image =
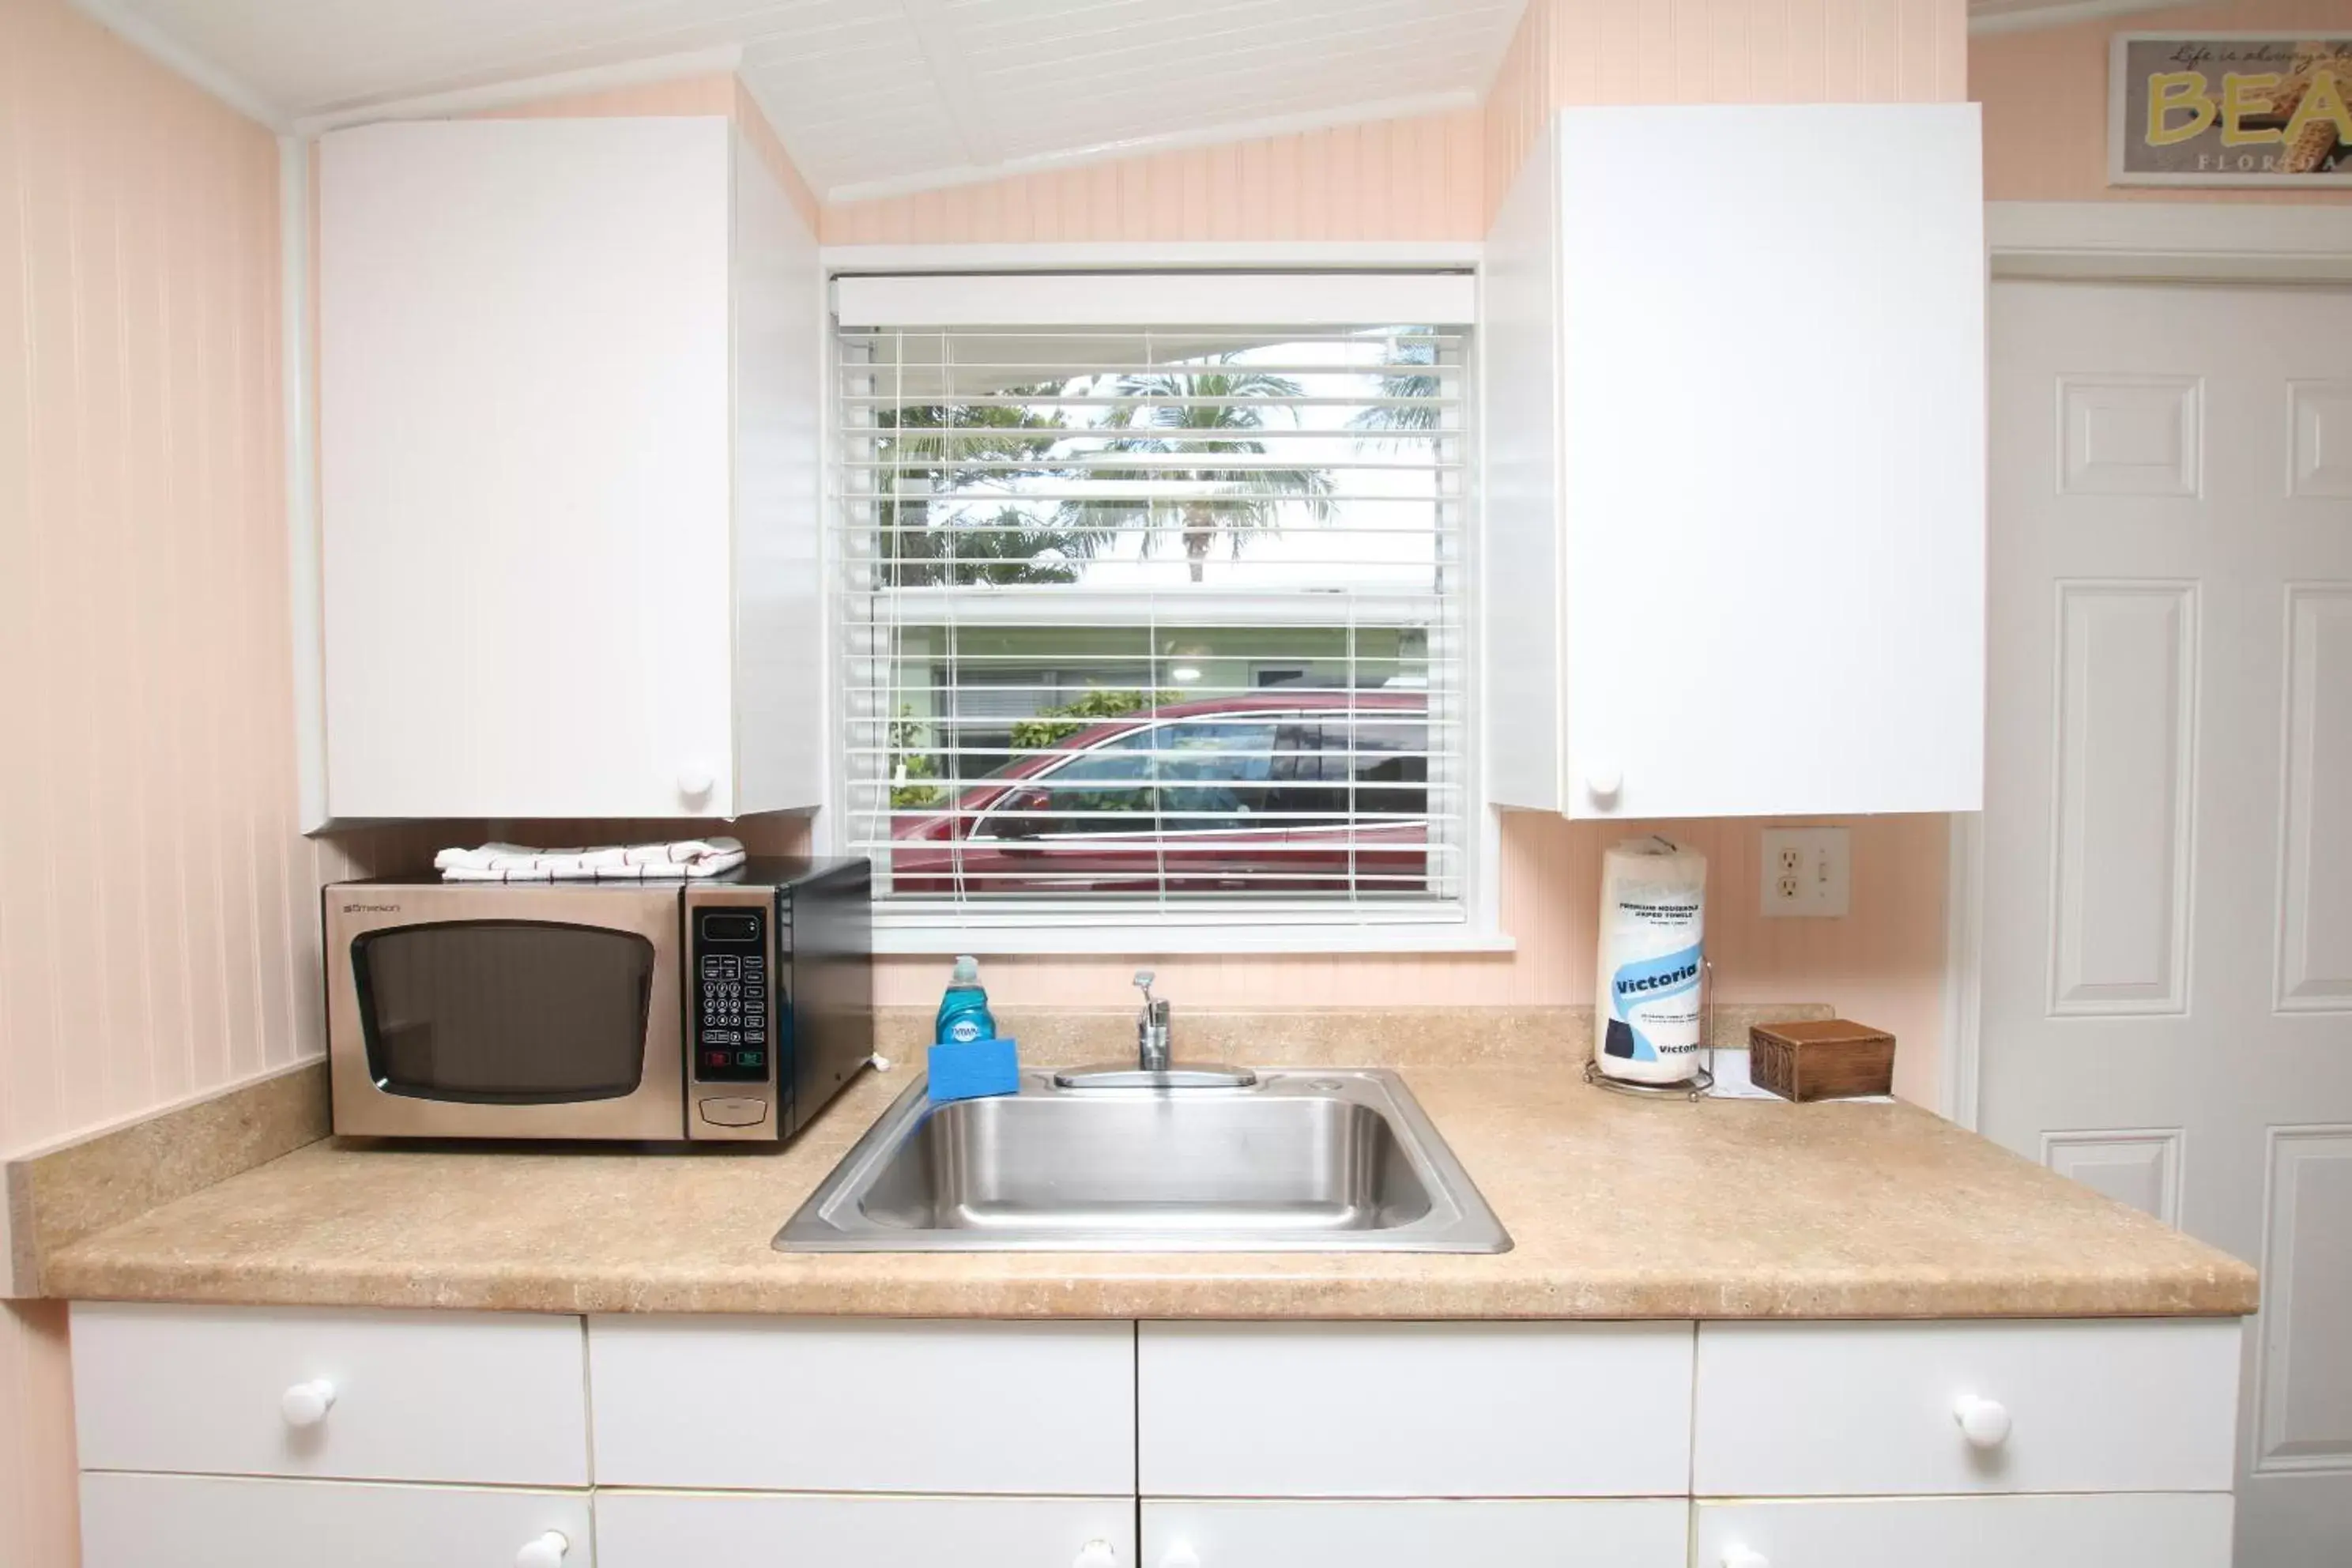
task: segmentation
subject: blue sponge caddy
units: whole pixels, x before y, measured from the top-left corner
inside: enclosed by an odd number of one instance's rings
[[[1016,1041],[1009,1038],[992,1038],[973,1041],[937,1043],[929,1048],[929,1098],[934,1104],[1017,1093],[1020,1085]]]

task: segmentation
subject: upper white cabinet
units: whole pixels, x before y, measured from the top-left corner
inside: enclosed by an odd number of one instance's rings
[[[494,120],[386,123],[334,133],[320,142],[319,223],[322,603],[328,808],[334,816],[720,816],[816,805],[820,782],[821,603],[817,574],[821,283],[814,236],[778,183],[725,116],[644,119]]]
[[[1486,595],[1494,797],[1501,804],[1593,818],[1961,811],[1980,807],[1984,652],[1984,262],[1979,115],[1973,104],[1570,109],[1532,151],[1496,221],[1487,249],[1488,566]]]

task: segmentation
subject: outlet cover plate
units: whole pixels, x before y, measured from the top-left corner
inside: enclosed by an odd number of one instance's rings
[[[1761,835],[1760,876],[1760,913],[1767,918],[1809,917],[1837,918],[1848,915],[1851,891],[1850,833],[1844,827],[1810,827],[1802,828],[1765,828]]]

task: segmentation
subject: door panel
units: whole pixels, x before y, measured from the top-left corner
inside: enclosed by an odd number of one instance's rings
[[[2330,1561],[2352,1533],[2352,1366],[2340,1329],[2352,1314],[2352,385],[2342,374],[2352,306],[2347,291],[2004,282],[1994,289],[1990,693],[1984,882],[1981,1126],[1998,1140],[2264,1267],[2264,1314],[2246,1338],[2239,1465],[2239,1557],[2252,1568]]]

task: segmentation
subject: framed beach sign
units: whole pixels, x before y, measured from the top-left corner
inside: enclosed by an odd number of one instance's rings
[[[2352,185],[2352,33],[2309,35],[2221,32],[2202,34],[2122,33],[2113,39],[2110,76],[2109,183],[2119,185],[2320,187]]]

